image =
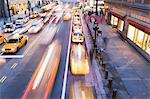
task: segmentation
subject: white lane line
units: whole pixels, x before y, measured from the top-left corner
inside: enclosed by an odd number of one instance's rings
[[[23,55],[1,55],[0,58],[23,58],[25,56]]]
[[[2,78],[1,76],[0,83],[3,83],[7,78],[7,76],[3,76]]]
[[[71,44],[71,40],[72,26],[72,19],[71,21],[70,34],[68,48],[67,53],[67,57],[66,61],[65,70],[64,76],[63,85],[61,97],[61,99],[65,99],[66,87],[67,80],[68,68],[69,60],[70,50]]]
[[[19,63],[14,63],[11,67],[11,69],[15,69],[18,64]]]

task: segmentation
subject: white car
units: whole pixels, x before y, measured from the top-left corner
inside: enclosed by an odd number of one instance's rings
[[[44,24],[41,22],[37,22],[33,24],[32,24],[31,28],[27,31],[32,34],[33,33],[38,33],[42,28]]]
[[[14,31],[15,29],[15,25],[12,23],[6,23],[4,26],[4,32],[6,33],[10,33]]]
[[[14,33],[22,34],[26,33],[31,26],[31,24],[27,24],[29,25],[24,25],[19,28],[18,28],[12,33],[16,34]]]
[[[27,17],[23,17],[21,16],[16,19],[16,24],[24,24],[28,22],[29,18]]]
[[[84,41],[84,34],[80,32],[76,32],[72,33],[72,42],[77,43],[83,43]]]

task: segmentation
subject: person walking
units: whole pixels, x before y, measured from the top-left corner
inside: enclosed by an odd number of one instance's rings
[[[108,38],[107,37],[103,37],[104,50],[106,50],[106,48],[108,44]]]

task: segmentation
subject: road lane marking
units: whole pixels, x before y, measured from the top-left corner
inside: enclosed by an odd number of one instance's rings
[[[63,86],[62,90],[61,99],[65,99],[66,88],[67,78],[68,71],[69,57],[70,53],[71,41],[72,25],[72,20],[71,20],[70,33],[69,41],[68,45],[67,56],[65,68],[64,78],[63,82]]]
[[[0,83],[3,83],[7,78],[7,76],[3,76],[2,78],[1,76]]]
[[[14,63],[11,67],[11,69],[15,69],[18,64],[19,63]]]
[[[0,58],[23,58],[25,56],[23,55],[1,55]]]

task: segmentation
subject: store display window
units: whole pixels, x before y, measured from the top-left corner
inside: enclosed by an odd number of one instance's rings
[[[115,16],[111,15],[111,25],[113,25],[114,17]]]
[[[144,32],[140,30],[136,29],[137,30],[137,34],[135,42],[138,46],[142,48],[144,37]]]
[[[150,36],[149,34],[146,46],[146,51],[150,56]]]
[[[133,27],[135,26],[129,25],[128,30],[127,37],[137,45],[149,54],[150,54],[150,35],[149,35],[145,32],[141,31],[143,30],[138,30],[140,29]]]
[[[116,17],[114,17],[114,21],[113,25],[117,26],[118,22],[118,18]]]
[[[134,27],[131,25],[129,25],[127,36],[129,39],[133,41],[134,39],[135,27]]]
[[[117,26],[118,24],[118,18],[112,15],[111,16],[111,25]]]
[[[118,28],[117,26],[118,30],[120,30],[122,33],[124,25],[124,21],[120,19],[119,18],[118,24]]]

